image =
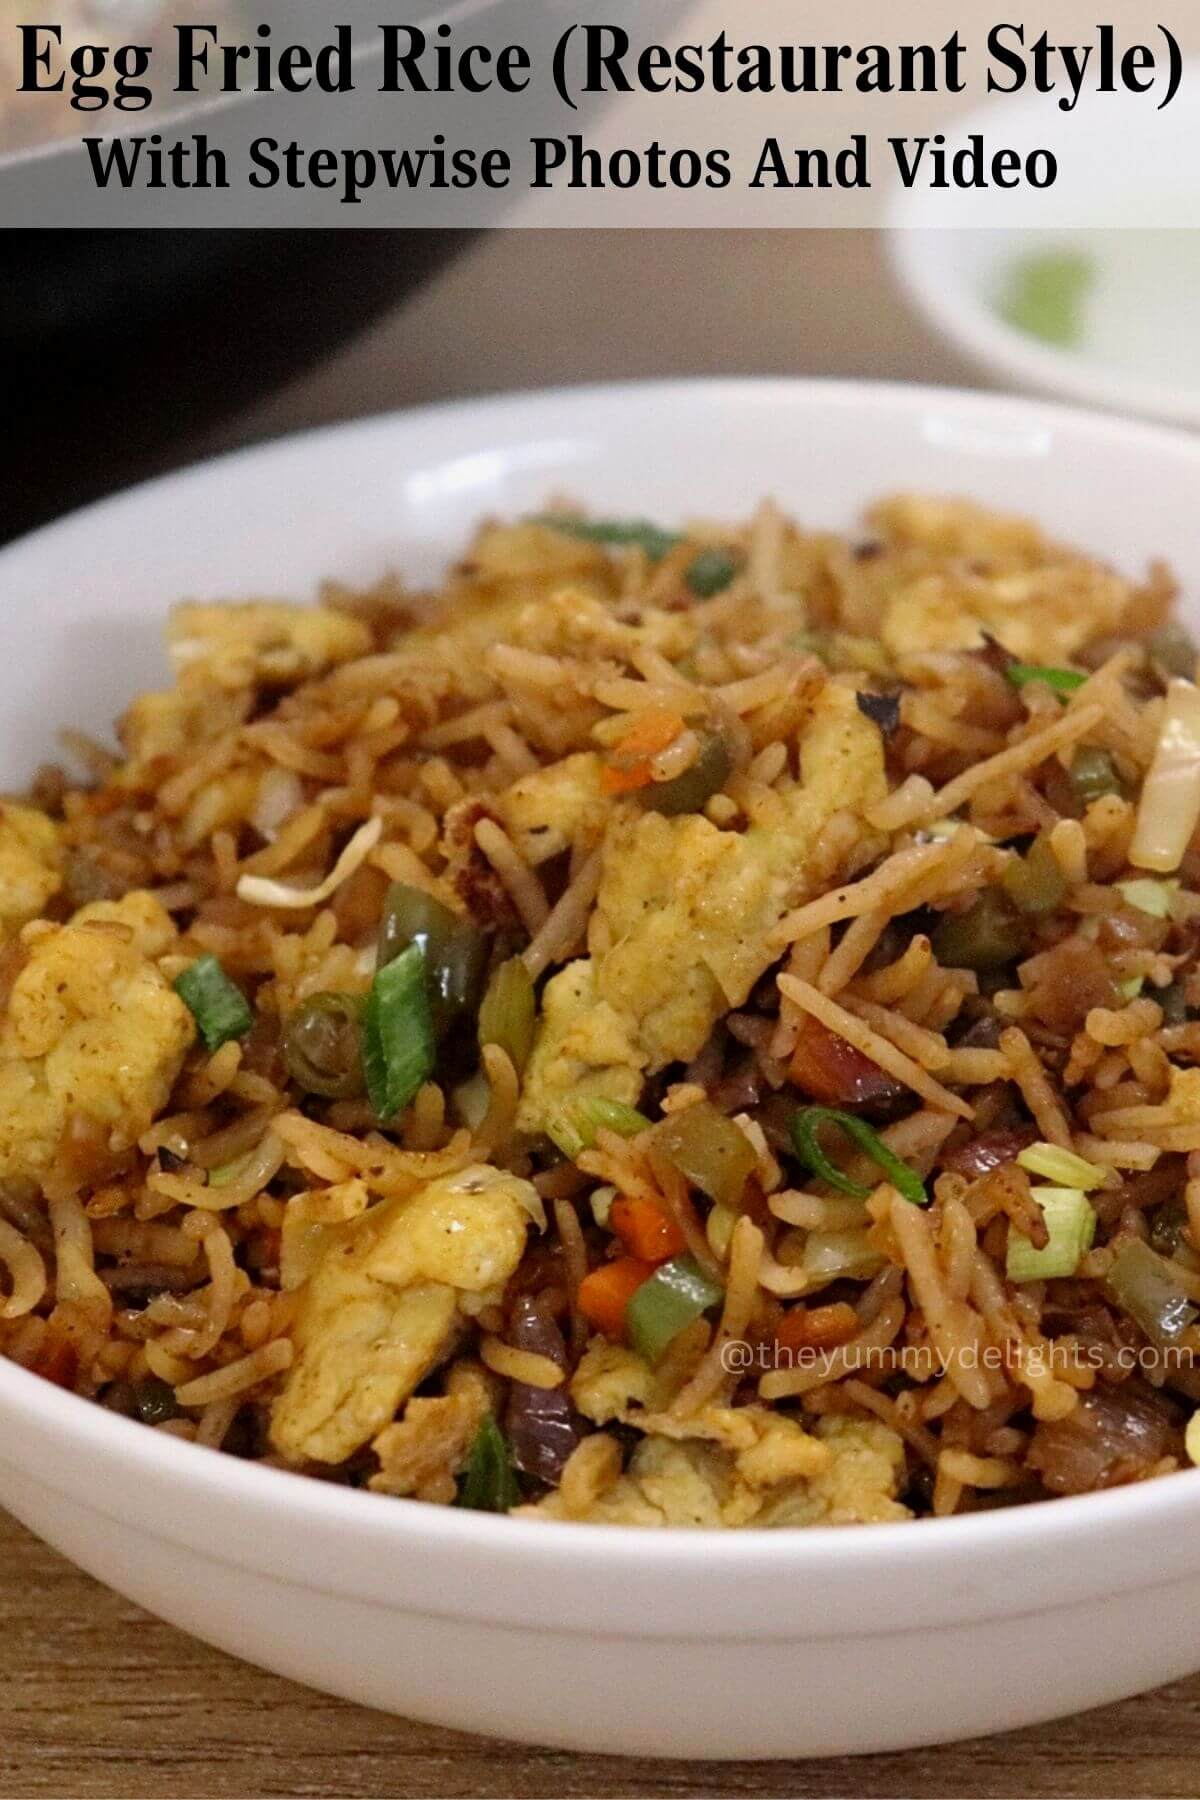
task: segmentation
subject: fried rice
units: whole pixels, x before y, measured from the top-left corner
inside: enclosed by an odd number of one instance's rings
[[[566,504],[537,519],[485,524],[437,593],[390,578],[366,593],[328,584],[317,603],[180,604],[169,623],[175,686],[131,701],[112,749],[64,733],[76,774],[48,765],[0,817],[0,1350],[26,1369],[151,1428],[235,1455],[382,1494],[540,1518],[719,1527],[837,1524],[949,1514],[1107,1488],[1188,1465],[1200,1344],[1200,704],[1195,650],[1171,617],[1173,582],[1160,566],[1133,580],[1015,520],[958,500],[883,500],[849,536],[801,528],[767,503],[743,526],[594,519]]]

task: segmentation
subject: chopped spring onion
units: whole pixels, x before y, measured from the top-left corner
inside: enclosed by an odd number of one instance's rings
[[[1107,1178],[1106,1171],[1076,1154],[1044,1141],[1037,1141],[1018,1152],[1016,1162],[1028,1172],[1044,1178],[1055,1186],[1087,1191],[1103,1186]]]
[[[709,1102],[703,1101],[665,1118],[655,1129],[653,1145],[685,1178],[720,1205],[739,1209],[746,1183],[758,1164],[755,1150],[743,1131]]]
[[[1152,764],[1144,781],[1128,860],[1134,867],[1167,875],[1177,870],[1200,819],[1200,688],[1188,680],[1174,679],[1169,683],[1165,711]]]
[[[253,1025],[253,1013],[243,993],[226,974],[215,956],[206,953],[181,972],[174,984],[175,990],[193,1014],[200,1037],[209,1051],[216,1051],[227,1042],[244,1036]]]
[[[813,1173],[840,1191],[857,1198],[867,1198],[872,1190],[848,1177],[829,1160],[817,1137],[818,1128],[825,1123],[838,1126],[857,1148],[876,1163],[903,1198],[914,1204],[927,1204],[929,1196],[919,1175],[892,1152],[877,1132],[863,1120],[846,1112],[823,1106],[811,1106],[802,1109],[792,1117],[790,1131],[796,1154]]]
[[[1001,882],[1004,891],[1021,913],[1030,916],[1040,916],[1055,912],[1066,895],[1068,886],[1046,834],[1039,834],[1023,857],[1014,856],[1004,871]]]
[[[1090,746],[1083,746],[1076,751],[1070,766],[1070,782],[1078,798],[1085,806],[1100,798],[1112,795],[1122,795],[1122,785],[1110,752]]]
[[[1116,992],[1121,999],[1128,1002],[1138,998],[1143,990],[1145,977],[1138,975],[1116,983]]]
[[[1006,674],[1009,681],[1019,689],[1032,682],[1041,682],[1060,694],[1073,692],[1083,685],[1088,678],[1085,674],[1067,669],[1013,662],[1007,666]]]
[[[392,1119],[408,1105],[435,1067],[434,1039],[424,955],[415,943],[377,972],[367,999],[362,1036],[362,1060],[368,1096],[376,1117],[385,1122]]]
[[[492,974],[479,1011],[478,1040],[481,1048],[493,1043],[505,1051],[518,1074],[523,1072],[532,1050],[536,1019],[536,998],[533,983],[522,957],[516,956],[499,965]]]
[[[707,1275],[690,1255],[681,1255],[663,1264],[639,1286],[627,1304],[625,1315],[626,1332],[634,1349],[651,1365],[656,1365],[676,1336],[723,1299],[723,1289]]]
[[[1184,1440],[1186,1453],[1190,1461],[1195,1465],[1200,1465],[1200,1410],[1192,1415],[1185,1430]]]
[[[1095,266],[1091,257],[1070,249],[1052,249],[1022,256],[1011,265],[1006,286],[998,308],[1001,317],[1016,329],[1057,347],[1068,349],[1078,346],[1083,340],[1085,325],[1085,305],[1095,281]]]
[[[508,1442],[492,1414],[488,1412],[479,1427],[471,1447],[465,1471],[461,1479],[455,1504],[464,1508],[505,1514],[521,1502],[522,1496],[514,1468]]]
[[[659,561],[682,540],[679,535],[644,520],[591,520],[574,514],[550,514],[536,516],[532,522],[549,527],[564,534],[601,545],[634,546],[642,549],[650,560]]]
[[[1115,885],[1129,905],[1158,919],[1169,918],[1172,897],[1179,887],[1179,879],[1158,880],[1148,877],[1119,882]]]
[[[584,1095],[568,1103],[547,1127],[548,1135],[565,1156],[573,1160],[584,1150],[594,1148],[600,1129],[612,1131],[623,1137],[633,1137],[650,1126],[650,1120],[631,1106],[600,1096]]]
[[[1010,1225],[1007,1246],[1006,1273],[1010,1281],[1019,1282],[1053,1279],[1074,1275],[1082,1258],[1092,1246],[1098,1221],[1093,1207],[1077,1186],[1066,1187],[1042,1187],[1034,1190],[1034,1197],[1041,1206],[1049,1236],[1047,1244],[1040,1249]]]
[[[686,569],[684,579],[691,592],[700,598],[710,598],[725,590],[734,579],[740,566],[740,559],[728,551],[718,547],[712,547],[700,551]]]
[[[1148,1339],[1161,1347],[1167,1347],[1176,1342],[1200,1315],[1197,1308],[1178,1285],[1169,1263],[1140,1239],[1132,1239],[1121,1248],[1108,1273],[1107,1284],[1116,1304],[1137,1323]]]

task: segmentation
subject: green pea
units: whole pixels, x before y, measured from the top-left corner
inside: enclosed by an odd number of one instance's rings
[[[304,1092],[330,1099],[353,1099],[365,1092],[361,1055],[361,1028],[363,1003],[360,997],[343,993],[323,992],[312,996],[287,1018],[283,1034],[283,1055],[290,1077]]]

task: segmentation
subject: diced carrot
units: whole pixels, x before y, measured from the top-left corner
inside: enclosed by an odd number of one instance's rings
[[[685,721],[678,713],[663,707],[650,707],[635,715],[632,726],[619,741],[616,758],[620,763],[630,759],[644,759],[653,757],[669,747],[685,728]]]
[[[816,1307],[794,1306],[784,1316],[775,1332],[776,1344],[787,1350],[812,1349],[831,1349],[848,1342],[860,1333],[860,1325],[853,1307],[846,1303],[839,1302]]]
[[[78,1353],[73,1343],[64,1336],[59,1335],[52,1325],[31,1364],[32,1371],[58,1386],[68,1389],[73,1387],[78,1370]]]
[[[628,768],[605,764],[600,773],[600,789],[603,794],[614,795],[635,791],[650,785],[653,780],[653,772],[648,761],[643,760]]]
[[[623,1336],[626,1307],[632,1296],[654,1272],[653,1264],[630,1257],[624,1257],[596,1268],[581,1282],[578,1294],[579,1306],[585,1317],[595,1328],[611,1339],[618,1340]]]
[[[610,1226],[630,1256],[648,1263],[660,1263],[682,1253],[686,1248],[686,1240],[676,1221],[650,1200],[620,1195],[613,1200],[610,1212]]]

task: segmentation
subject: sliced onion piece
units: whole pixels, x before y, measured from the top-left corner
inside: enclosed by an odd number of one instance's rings
[[[268,877],[243,874],[237,882],[237,896],[245,902],[271,908],[299,910],[324,903],[361,867],[378,843],[383,829],[383,820],[377,816],[364,823],[348,841],[330,872],[320,884],[310,888],[297,887]]]
[[[1165,712],[1152,764],[1142,789],[1129,861],[1134,867],[1165,874],[1177,870],[1200,818],[1200,689],[1190,681],[1175,679],[1169,683]]]

